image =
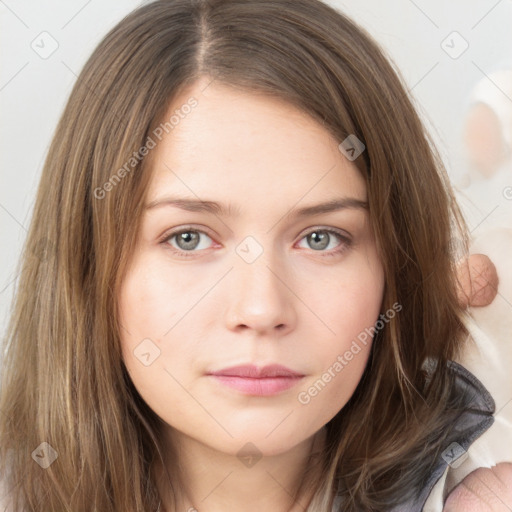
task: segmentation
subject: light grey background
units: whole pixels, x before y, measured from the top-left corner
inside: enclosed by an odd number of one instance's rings
[[[0,47],[2,51],[2,65],[0,71],[0,103],[2,118],[0,137],[0,226],[2,238],[0,260],[0,337],[4,334],[16,275],[15,268],[30,219],[39,177],[53,132],[76,77],[93,49],[110,28],[142,2],[134,0],[0,0]],[[342,10],[361,24],[382,44],[400,69],[416,100],[418,108],[434,137],[451,176],[455,182],[464,172],[465,162],[461,144],[461,131],[470,91],[478,81],[511,59],[512,0],[361,0],[347,1],[329,0],[330,4]],[[470,44],[468,48],[459,58],[453,58],[442,48],[442,42],[455,30]],[[57,49],[49,56],[36,53],[51,50],[51,44],[58,44]]]

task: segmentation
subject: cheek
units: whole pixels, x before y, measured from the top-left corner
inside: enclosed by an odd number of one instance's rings
[[[161,261],[146,256],[133,263],[122,284],[119,296],[119,316],[121,325],[120,338],[123,362],[138,392],[146,403],[164,419],[170,402],[173,409],[181,410],[191,406],[187,395],[179,392],[179,382],[183,382],[187,379],[182,370],[188,368],[194,363],[189,345],[180,341],[178,336],[172,334],[180,328],[180,320],[186,315],[189,299],[186,283],[181,283],[179,273],[168,273]],[[178,327],[173,331],[174,326],[178,323]],[[175,360],[180,364],[174,365]]]
[[[159,342],[186,312],[193,300],[197,300],[197,295],[192,288],[190,280],[181,272],[169,272],[165,265],[165,261],[160,258],[153,257],[149,254],[135,261],[127,274],[120,290],[119,303],[119,313],[124,332],[124,339],[134,343],[149,338]]]
[[[363,335],[377,322],[381,308],[384,289],[384,275],[382,267],[373,250],[358,255],[340,272],[327,277],[322,293],[317,292],[314,303],[321,304],[322,313],[325,317],[332,335],[323,338],[326,342],[324,348],[332,355],[333,351],[344,351],[349,349],[352,341],[360,335],[361,341],[371,341],[371,337]]]
[[[330,331],[329,336],[318,336],[313,352],[309,352],[314,365],[314,370],[299,391],[297,399],[301,405],[310,409],[311,415],[329,421],[348,401],[357,387],[366,366],[371,349],[375,325],[379,318],[384,288],[384,278],[382,268],[373,254],[366,258],[362,259],[343,275],[343,279],[333,277],[322,296],[318,295],[315,299]]]
[[[176,283],[176,276],[173,276],[174,286],[171,286],[170,279],[158,261],[153,261],[149,258],[141,258],[133,263],[122,284],[119,295],[118,311],[120,322],[120,338],[123,357],[124,362],[134,382],[142,387],[150,385],[154,387],[158,385],[158,380],[162,380],[161,372],[157,376],[155,371],[162,363],[164,353],[163,348],[163,341],[165,336],[179,320],[183,315],[183,291],[178,295]],[[180,344],[173,348],[179,353]]]

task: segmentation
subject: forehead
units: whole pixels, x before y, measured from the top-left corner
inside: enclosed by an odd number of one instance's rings
[[[214,197],[220,201],[229,198],[229,202],[236,204],[259,202],[262,206],[279,201],[308,203],[317,199],[346,196],[366,201],[366,187],[364,179],[355,165],[344,157],[338,148],[341,141],[337,141],[330,132],[316,121],[287,102],[260,94],[242,91],[214,82],[199,81],[185,90],[174,100],[161,124],[161,140],[155,139],[156,144],[151,153],[152,176],[148,193],[148,201],[154,200],[169,192],[192,197]]]

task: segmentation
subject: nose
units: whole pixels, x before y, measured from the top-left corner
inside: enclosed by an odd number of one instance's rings
[[[260,334],[285,334],[293,329],[297,319],[296,305],[297,297],[288,281],[290,280],[289,274],[283,270],[283,266],[275,258],[265,257],[266,252],[251,264],[241,260],[236,262],[230,278],[232,285],[229,289],[228,306],[225,319],[227,327],[231,330],[238,331],[250,329]]]

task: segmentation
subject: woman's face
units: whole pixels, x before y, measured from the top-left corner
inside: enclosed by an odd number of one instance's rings
[[[201,81],[176,99],[164,123],[173,117],[166,127],[150,135],[152,175],[140,235],[119,298],[123,360],[138,392],[157,415],[170,426],[169,433],[185,435],[224,453],[235,454],[250,442],[265,456],[285,452],[316,433],[346,404],[361,379],[372,343],[366,332],[378,320],[385,279],[370,226],[365,183],[353,163],[338,150],[339,143],[323,127],[284,102],[222,86]],[[272,365],[284,366],[291,373],[284,371],[258,373],[259,369]],[[340,208],[319,207],[337,201]],[[230,370],[243,365],[251,368]]]

